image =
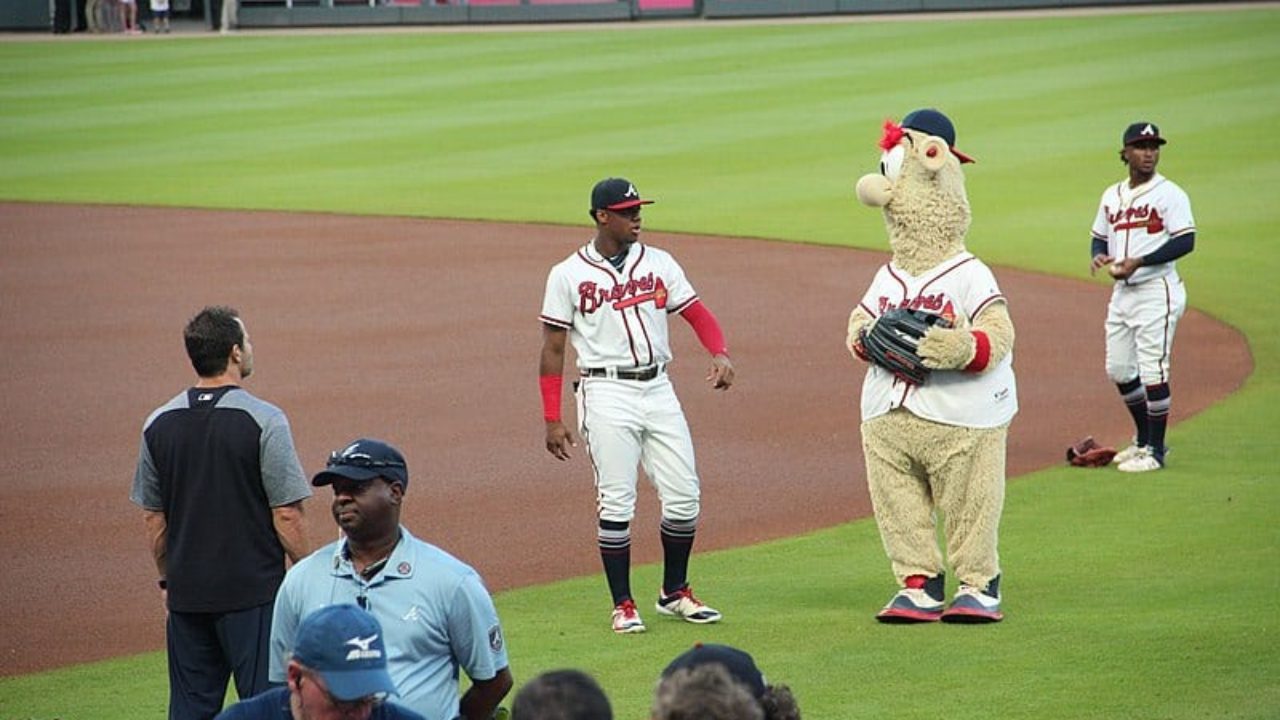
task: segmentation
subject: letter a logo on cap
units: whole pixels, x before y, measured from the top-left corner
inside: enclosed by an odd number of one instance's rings
[[[1141,130],[1141,135],[1148,136],[1155,135],[1156,133],[1152,125],[1148,124]]]
[[[625,193],[624,192],[624,197],[629,198],[638,198],[639,196],[638,191],[635,189],[633,184],[629,184],[627,189]]]

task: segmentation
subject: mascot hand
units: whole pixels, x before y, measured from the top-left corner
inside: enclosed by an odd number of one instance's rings
[[[968,327],[946,328],[936,326],[931,328],[920,341],[917,352],[925,366],[937,370],[952,370],[965,368],[973,359],[976,353],[976,341]]]

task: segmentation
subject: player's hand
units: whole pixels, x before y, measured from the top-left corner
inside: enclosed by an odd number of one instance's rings
[[[1136,270],[1142,266],[1142,261],[1141,257],[1130,257],[1113,263],[1109,270],[1111,276],[1117,279],[1125,279],[1131,276]]]
[[[721,354],[717,354],[712,359],[712,364],[706,379],[713,384],[713,388],[719,390],[726,390],[733,384],[735,377],[735,371],[731,361],[727,355]]]
[[[1090,275],[1095,275],[1098,270],[1114,261],[1113,256],[1103,254],[1093,256],[1090,268]]]
[[[571,432],[562,421],[548,421],[546,425],[546,448],[553,456],[562,461],[570,459],[571,455],[569,449],[577,447],[577,443]]]

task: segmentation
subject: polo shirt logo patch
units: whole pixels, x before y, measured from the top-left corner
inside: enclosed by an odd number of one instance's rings
[[[397,571],[402,575],[406,575],[410,573],[412,569],[410,563],[401,561],[397,567]]]
[[[500,626],[496,625],[489,629],[488,634],[489,644],[492,651],[496,653],[502,650],[504,642]]]

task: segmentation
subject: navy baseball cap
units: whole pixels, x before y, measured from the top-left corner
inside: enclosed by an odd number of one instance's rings
[[[352,442],[342,450],[331,453],[324,470],[316,474],[311,481],[314,486],[328,485],[340,478],[344,478],[359,481],[367,481],[380,477],[392,482],[398,482],[407,489],[408,478],[407,465],[403,456],[399,451],[390,445],[377,440],[362,438]]]
[[[351,701],[373,696],[382,696],[398,693],[387,670],[387,658],[382,629],[374,616],[353,604],[339,604],[322,608],[305,617],[298,627],[293,658],[322,677],[331,695],[339,700]]]
[[[726,645],[706,643],[698,643],[692,648],[674,659],[662,672],[661,677],[666,678],[678,670],[689,669],[712,663],[718,663],[725,667],[734,680],[747,687],[754,697],[760,699],[765,695],[766,683],[764,676],[755,663],[751,655],[739,649]]]
[[[1154,124],[1149,122],[1141,121],[1129,125],[1126,129],[1123,135],[1123,142],[1124,146],[1145,141],[1153,141],[1160,145],[1165,145],[1168,141],[1161,137],[1159,128]]]
[[[592,211],[603,209],[612,210],[623,210],[646,204],[653,204],[653,200],[642,199],[635,187],[631,182],[623,178],[611,177],[600,181],[594,186],[591,196],[591,207]]]
[[[970,163],[977,162],[971,157],[955,148],[956,140],[956,132],[953,123],[946,115],[935,109],[929,108],[916,110],[908,114],[901,122],[901,127],[915,130],[944,139],[953,154],[958,158],[961,163]]]

